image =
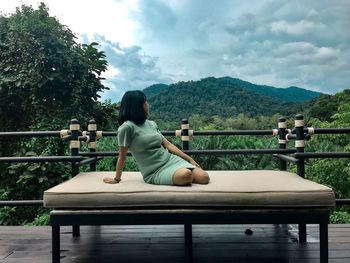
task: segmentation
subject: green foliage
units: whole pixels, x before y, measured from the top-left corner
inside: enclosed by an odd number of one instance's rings
[[[59,23],[57,19],[49,15],[47,7],[42,3],[37,10],[25,5],[17,9],[15,13],[9,16],[0,16],[0,114],[2,129],[13,131],[30,129],[35,130],[51,129],[56,130],[66,127],[69,121],[73,116],[83,122],[87,122],[90,118],[94,118],[101,123],[106,120],[106,114],[116,114],[110,102],[102,103],[95,103],[99,97],[98,93],[107,89],[101,82],[101,73],[107,69],[107,63],[104,52],[97,49],[98,44],[94,43],[81,45],[75,42],[75,36],[67,27]]]
[[[5,207],[7,206],[0,208],[0,225],[12,225],[13,223],[13,219],[16,215],[17,214],[17,210],[16,207]]]
[[[335,96],[330,95],[326,95],[324,94],[317,98],[313,100],[309,103],[308,117],[312,118],[316,118],[322,121],[326,121],[328,122],[332,120],[332,116],[338,111],[338,107],[341,105],[350,103],[350,89],[348,89],[334,95]]]
[[[283,89],[265,85],[258,85],[245,81],[235,78],[227,77],[218,78],[219,82],[228,83],[237,87],[248,89],[259,94],[283,101],[296,102],[296,101],[301,102],[308,101],[315,98],[320,96],[321,93],[303,89],[301,88],[295,87],[283,88]]]
[[[0,225],[10,225],[12,221],[13,216],[16,214],[16,207],[10,207],[6,206],[4,207],[0,207]],[[0,200],[8,200],[10,193],[11,189],[8,187],[4,188],[0,188]]]
[[[81,45],[76,42],[74,34],[54,17],[50,16],[48,8],[42,3],[36,11],[30,6],[23,5],[10,15],[0,15],[0,121],[1,131],[54,130],[68,129],[70,119],[76,118],[83,124],[82,129],[86,128],[86,124],[89,120],[94,118],[98,124],[98,129],[114,129],[117,116],[116,105],[108,101],[102,103],[97,101],[99,94],[108,88],[100,82],[104,79],[100,76],[107,68],[107,62],[103,51],[98,50],[98,43],[93,43]],[[14,163],[9,165],[0,163],[0,189],[7,187],[7,199],[41,199],[44,190],[69,178],[71,172],[69,163]],[[0,143],[0,156],[54,156],[69,155],[67,143],[57,138],[7,139],[1,138]],[[1,218],[3,223],[21,224],[35,217],[37,208],[19,207],[17,208],[2,208]]]
[[[41,193],[48,188],[61,182],[69,177],[70,171],[69,167],[61,163],[60,164],[45,162],[47,163],[13,163],[8,166],[8,173],[11,177],[11,180],[9,180],[7,185],[17,190],[12,193],[12,198],[24,199],[27,198],[41,198]],[[18,156],[38,156],[33,152],[27,152],[24,154],[18,154]],[[13,179],[17,178],[17,180]]]
[[[30,223],[26,225],[37,226],[42,226],[49,225],[50,221],[50,213],[49,209],[45,208],[40,208],[37,215],[31,223]]]
[[[206,170],[241,170],[264,169],[278,169],[277,160],[270,155],[243,155],[221,156],[205,156],[200,155],[198,156],[194,156],[195,160]],[[190,144],[191,149],[252,149],[273,148],[277,147],[277,142],[276,138],[267,137],[263,138],[242,136],[208,136],[204,137],[194,137]]]
[[[306,169],[307,178],[319,183],[332,187],[335,192],[337,198],[349,198],[350,194],[350,171],[349,160],[345,159],[327,160],[329,159],[317,159],[310,162]]]
[[[333,211],[333,212],[330,217],[330,220],[332,224],[350,224],[350,214],[348,212],[344,211]]]
[[[144,91],[147,97],[149,98],[156,95],[162,90],[168,87],[168,85],[164,84],[155,84],[153,85],[152,85],[146,88]]]

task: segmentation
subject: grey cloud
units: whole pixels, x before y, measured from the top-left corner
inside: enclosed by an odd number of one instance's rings
[[[229,47],[230,53],[224,65],[235,69],[239,68],[239,73],[248,80],[255,79],[275,86],[277,82],[334,93],[350,86],[350,77],[345,73],[349,72],[350,63],[347,59],[349,51],[349,41],[350,33],[347,29],[350,21],[348,17],[350,4],[342,1],[310,1],[301,3],[300,1],[268,1],[266,6],[257,12],[249,14],[243,14],[228,22],[224,26],[226,32],[236,39],[235,44]]]
[[[139,13],[134,13],[135,18],[138,19],[143,29],[147,29],[147,34],[148,32],[147,38],[157,37],[155,38],[161,37],[164,41],[168,41],[174,38],[172,35],[175,29],[177,21],[177,17],[172,8],[165,3],[160,1],[150,0],[148,1],[140,1],[140,9],[143,11]]]
[[[309,1],[301,3],[300,1],[268,1],[265,7],[255,14],[243,14],[228,22],[225,27],[228,33],[235,34],[245,38],[250,41],[255,40],[260,41],[267,39],[282,42],[299,42],[303,41],[316,43],[320,46],[336,45],[342,42],[349,40],[350,34],[343,31],[350,26],[348,16],[350,12],[350,3],[341,5],[344,8],[340,8],[337,1]]]
[[[139,31],[136,37],[136,45],[128,48],[123,48],[100,37],[102,49],[106,51],[108,62],[119,70],[119,74],[107,81],[112,90],[103,97],[119,98],[127,89],[141,89],[158,82],[166,83],[212,76],[218,77],[228,75],[261,84],[273,85],[278,87],[297,86],[332,93],[350,87],[350,18],[349,20],[350,4],[348,0],[297,0],[289,1],[271,0],[263,1],[257,0],[251,1],[229,0],[212,1],[199,0],[185,1],[149,0],[140,2],[139,10],[132,14],[139,26]]]
[[[172,82],[170,78],[164,76],[161,70],[157,65],[157,58],[143,54],[142,53],[142,48],[138,46],[125,47],[121,47],[119,43],[112,42],[99,35],[95,35],[94,38],[100,44],[101,48],[106,54],[107,60],[110,65],[117,70],[117,75],[106,77],[105,85],[111,89],[101,94],[102,99],[110,98],[113,101],[119,101],[124,93],[129,90],[143,89],[155,83],[167,83]]]

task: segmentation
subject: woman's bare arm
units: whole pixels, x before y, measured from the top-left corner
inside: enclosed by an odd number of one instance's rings
[[[105,183],[109,183],[113,184],[118,183],[121,181],[121,177],[123,169],[125,164],[126,156],[128,149],[128,147],[119,147],[119,153],[117,162],[116,167],[116,174],[114,178],[105,178],[103,179]]]
[[[163,138],[162,145],[170,151],[168,152],[170,152],[177,155],[185,160],[198,167],[200,167],[200,165],[194,161],[195,160],[183,152],[173,144],[170,142],[165,138]]]

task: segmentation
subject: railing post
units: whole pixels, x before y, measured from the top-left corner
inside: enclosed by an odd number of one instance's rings
[[[280,117],[279,120],[278,125],[279,145],[279,149],[286,149],[286,133],[287,135],[286,129],[287,127],[286,122],[286,118],[284,117]],[[281,160],[280,158],[279,162],[280,170],[282,171],[286,171],[287,169],[287,163],[285,160]]]
[[[303,115],[299,114],[295,116],[295,122],[296,138],[295,145],[297,152],[304,152],[305,143],[304,132],[304,119]],[[306,228],[306,224],[299,224],[299,242],[302,243],[306,242],[307,238]],[[305,177],[305,165],[304,158],[299,158],[299,162],[297,164],[297,174],[303,178]]]
[[[70,143],[71,155],[74,156],[78,156],[79,154],[80,143],[79,138],[79,133],[80,127],[79,123],[77,119],[72,119],[70,123],[71,138]],[[72,227],[73,237],[77,237],[80,236],[80,226],[78,225],[73,225]],[[72,177],[73,177],[79,173],[79,167],[74,163],[76,162],[72,161]]]
[[[295,144],[296,150],[298,153],[303,152],[304,152],[305,145],[304,130],[304,119],[303,115],[299,114],[297,114],[295,120],[296,139]],[[305,177],[305,169],[304,158],[300,158],[300,162],[297,165],[297,174],[303,178]]]
[[[185,224],[184,227],[185,246],[185,250],[186,262],[192,262],[192,224]],[[182,146],[182,150],[189,150],[189,124],[187,119],[182,119],[181,126],[181,136]]]
[[[70,123],[70,127],[71,135],[70,143],[71,155],[74,156],[78,156],[79,154],[80,143],[79,138],[79,133],[80,127],[79,123],[77,119],[72,119]],[[72,161],[72,177],[73,177],[79,173],[79,167],[74,163],[76,162]]]
[[[96,152],[96,136],[97,126],[95,120],[91,119],[93,120],[90,120],[88,125],[89,139],[88,146],[89,152]],[[90,164],[90,170],[92,171],[96,171],[96,162],[94,162]]]
[[[189,124],[187,119],[182,119],[181,130],[182,149],[185,150],[189,150]]]

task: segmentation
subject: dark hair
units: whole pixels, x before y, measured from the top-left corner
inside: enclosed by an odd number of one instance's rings
[[[125,121],[129,120],[133,122],[138,125],[142,124],[146,121],[147,115],[145,111],[143,106],[147,99],[145,94],[141,91],[139,90],[136,90],[132,91],[127,91],[123,96],[121,102],[119,116],[118,121],[121,126]]]

